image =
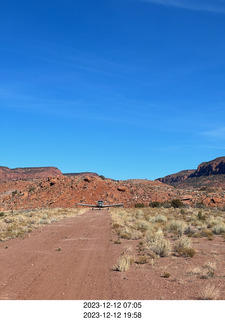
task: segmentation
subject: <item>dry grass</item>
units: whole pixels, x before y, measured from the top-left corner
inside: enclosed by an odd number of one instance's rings
[[[169,255],[171,251],[171,245],[169,241],[165,239],[163,234],[162,230],[160,230],[157,232],[151,237],[147,239],[148,245],[149,250],[153,251],[155,254],[161,257],[164,257],[169,256]]]
[[[114,271],[126,272],[129,269],[131,264],[133,263],[134,259],[133,257],[127,254],[123,254],[119,259],[117,263],[113,268],[113,272]]]
[[[225,233],[225,223],[221,222],[223,223],[220,223],[216,224],[213,228],[213,232],[218,235],[221,234]]]
[[[168,219],[167,218],[165,215],[157,215],[152,217],[148,220],[153,223],[160,222],[167,222]]]
[[[158,207],[155,208],[150,207],[148,208],[116,208],[111,211],[112,223],[113,229],[117,236],[121,239],[132,241],[133,240],[140,240],[137,249],[145,255],[155,254],[159,257],[164,257],[170,255],[171,250],[175,250],[180,256],[189,257],[194,257],[197,253],[195,249],[191,247],[191,238],[197,238],[206,237],[210,240],[213,240],[213,234],[224,235],[225,229],[225,219],[223,211],[208,208],[199,210],[199,208],[184,208],[186,209]],[[174,242],[178,236],[178,241]]]
[[[138,264],[145,264],[149,262],[149,257],[146,255],[141,255],[143,256],[139,256],[138,259],[135,260],[135,263]]]
[[[195,249],[191,248],[182,248],[184,249],[179,249],[178,252],[179,255],[182,256],[187,257],[191,257],[191,258],[195,256],[197,252],[196,251]]]
[[[129,241],[129,239],[136,240],[142,238],[142,234],[140,230],[139,232],[138,230],[127,227],[124,227],[119,233],[120,237],[124,239],[128,239]]]
[[[39,227],[59,221],[67,217],[73,217],[82,214],[86,209],[69,208],[71,209],[56,208],[51,209],[44,209],[22,210],[18,210],[3,212],[5,214],[0,216],[0,241],[10,240],[17,237],[21,237],[35,229]]]
[[[180,238],[177,242],[177,245],[176,246],[177,250],[188,248],[192,247],[191,246],[191,239],[186,237],[184,237]]]
[[[193,257],[196,253],[196,251],[192,248],[191,247],[191,239],[186,237],[183,237],[178,240],[175,248],[179,255],[187,257]]]
[[[162,277],[167,278],[168,278],[172,275],[168,272],[164,272],[162,276]]]
[[[187,223],[185,221],[179,220],[174,220],[170,222],[169,222],[167,226],[167,230],[170,232],[172,232],[176,234],[181,237],[184,233],[185,231],[188,227]]]

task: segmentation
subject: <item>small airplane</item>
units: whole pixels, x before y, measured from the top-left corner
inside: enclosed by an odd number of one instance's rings
[[[109,207],[119,206],[123,206],[123,203],[114,204],[104,205],[104,202],[102,200],[98,200],[100,201],[97,201],[97,205],[93,205],[87,204],[78,203],[77,205],[92,207],[92,209],[93,211],[95,207],[96,208],[100,210],[104,208],[108,208],[109,211]]]

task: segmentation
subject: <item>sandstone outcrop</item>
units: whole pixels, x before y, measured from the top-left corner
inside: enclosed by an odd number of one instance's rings
[[[36,179],[45,178],[51,176],[62,176],[62,173],[58,168],[54,167],[35,167],[19,168],[11,169],[7,167],[0,166],[0,181],[15,180],[21,180]]]
[[[188,179],[190,175],[194,173],[196,171],[194,170],[184,170],[177,173],[166,176],[165,177],[156,179],[157,180],[167,184],[171,184],[172,185],[178,182]]]
[[[189,178],[196,177],[214,175],[225,174],[225,157],[220,157],[210,161],[201,163],[198,167],[196,171],[189,176]]]
[[[211,161],[201,163],[196,170],[186,170],[157,179],[155,180],[171,185],[182,188],[188,188],[192,187],[196,188],[209,187],[225,187],[225,157],[219,157]]]

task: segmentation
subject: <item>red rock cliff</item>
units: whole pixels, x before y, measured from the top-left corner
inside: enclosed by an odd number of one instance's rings
[[[54,167],[35,167],[19,168],[11,169],[7,167],[0,166],[0,179],[1,181],[14,180],[25,180],[37,178],[45,178],[51,176],[60,176],[63,174],[62,173],[58,168]]]
[[[188,177],[190,178],[194,177],[207,176],[212,175],[225,174],[225,157],[220,157],[218,158],[217,158],[208,162],[204,162],[200,164],[195,172]]]

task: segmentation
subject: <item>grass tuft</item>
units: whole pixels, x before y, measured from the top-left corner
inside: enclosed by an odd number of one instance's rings
[[[171,251],[171,245],[169,241],[165,239],[163,234],[162,230],[160,230],[154,234],[148,241],[148,245],[149,249],[155,253],[157,255],[161,257],[164,257],[169,256],[169,255]]]
[[[113,268],[113,271],[125,272],[129,269],[131,264],[132,264],[133,260],[133,257],[129,255],[125,254],[123,254],[119,259],[117,263]]]

